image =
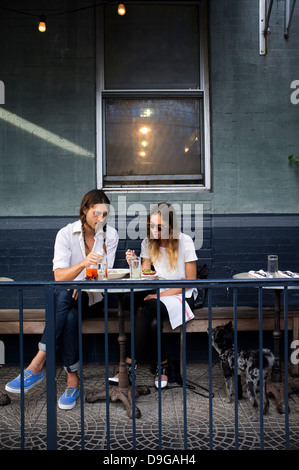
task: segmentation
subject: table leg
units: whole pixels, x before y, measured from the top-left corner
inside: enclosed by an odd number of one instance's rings
[[[267,393],[271,393],[274,397],[276,401],[277,409],[279,413],[283,414],[285,413],[284,390],[284,384],[282,380],[280,349],[281,332],[280,327],[280,315],[281,311],[280,300],[280,290],[276,288],[274,292],[275,296],[275,302],[274,306],[275,318],[275,324],[273,333],[274,345],[274,354],[275,358],[274,363],[272,368],[271,381],[267,382],[266,387]],[[287,363],[285,366],[287,367]]]
[[[118,340],[120,351],[119,374],[119,379],[118,386],[114,386],[109,389],[109,396],[112,402],[122,401],[126,409],[128,417],[132,418],[133,414],[132,405],[132,388],[129,383],[126,361],[126,337],[124,327],[124,315],[123,308],[124,294],[120,293],[118,295],[118,306],[119,328],[119,333]],[[102,400],[106,399],[106,391],[101,391],[99,392],[91,392],[87,394],[85,400],[90,403],[98,400]],[[135,397],[142,395],[146,395],[150,393],[149,387],[144,386],[135,386]],[[141,418],[141,410],[135,405],[135,418]]]

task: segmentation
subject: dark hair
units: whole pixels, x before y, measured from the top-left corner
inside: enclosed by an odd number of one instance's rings
[[[83,209],[89,209],[93,206],[97,204],[107,204],[109,213],[109,209],[110,201],[104,192],[100,190],[95,189],[90,191],[83,197],[80,208],[80,212],[79,216],[82,226],[83,235],[84,239],[85,247],[88,248],[85,239],[85,234],[84,225],[86,220],[86,216]],[[106,236],[107,224],[105,223],[103,227],[104,237],[103,245],[104,253],[107,253],[106,244]]]
[[[84,209],[88,209],[93,206],[97,204],[105,204],[110,205],[110,201],[106,195],[102,190],[99,190],[95,189],[90,191],[83,197],[80,208],[80,212],[79,217],[83,225],[85,222],[85,216]]]

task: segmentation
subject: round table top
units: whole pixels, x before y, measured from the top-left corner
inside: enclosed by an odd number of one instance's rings
[[[233,275],[234,280],[235,279],[249,279],[262,280],[263,278],[264,277],[259,278],[251,275],[247,272],[243,272]],[[284,286],[274,285],[276,286],[262,286],[262,288],[267,289],[277,289],[281,290],[284,289]],[[299,289],[299,286],[288,286],[288,289]],[[281,279],[288,279],[286,278],[280,278]],[[278,278],[276,278],[276,279],[280,279]]]
[[[150,290],[152,289],[145,285],[150,279],[148,278],[143,278],[145,277],[138,279],[134,279],[126,278],[118,279],[118,281],[123,282],[135,280],[144,282],[144,286],[139,286],[135,288],[134,287],[134,291],[145,291]],[[130,292],[130,288],[123,287],[123,288],[118,287],[116,288],[108,288],[107,291],[109,293],[125,293]],[[93,292],[104,293],[106,289],[102,288],[97,288],[93,289],[82,289],[82,291],[89,292]],[[157,279],[156,277],[153,279]]]

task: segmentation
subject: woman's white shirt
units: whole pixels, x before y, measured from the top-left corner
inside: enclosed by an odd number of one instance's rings
[[[82,231],[82,225],[80,221],[77,221],[61,228],[57,234],[54,248],[53,271],[59,268],[67,268],[75,265],[80,262],[86,257],[84,239]],[[94,245],[92,251],[97,253],[104,254],[103,247],[104,238],[106,238],[107,260],[108,268],[112,268],[114,263],[119,237],[117,231],[111,226],[107,225],[105,237],[102,228],[95,233],[94,240]],[[87,275],[84,268],[81,273],[74,280],[82,280]]]
[[[153,264],[158,276],[167,280],[171,280],[186,279],[185,267],[185,263],[195,261],[198,259],[196,253],[194,244],[190,236],[180,232],[179,241],[178,257],[177,264],[175,269],[171,269],[168,262],[167,257],[167,253],[166,248],[160,247],[160,252],[158,258]],[[144,239],[141,245],[141,258],[150,259],[148,239]],[[186,292],[186,297],[191,297],[192,293],[195,289],[187,289]]]

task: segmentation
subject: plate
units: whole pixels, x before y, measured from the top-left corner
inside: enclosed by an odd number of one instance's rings
[[[156,273],[148,274],[148,273],[146,274],[142,273],[142,278],[149,279],[154,279],[158,278],[158,274]]]
[[[116,269],[110,268],[112,269],[108,269],[108,280],[113,280],[120,279],[124,277],[128,274],[129,274],[130,270],[128,269]]]

